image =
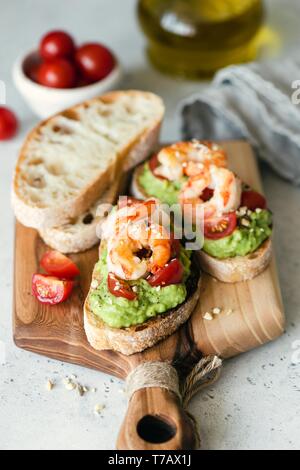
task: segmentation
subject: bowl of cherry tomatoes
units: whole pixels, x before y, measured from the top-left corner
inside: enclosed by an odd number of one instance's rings
[[[120,64],[115,55],[109,48],[102,44],[95,42],[90,42],[77,46],[71,35],[63,31],[53,31],[46,34],[41,40],[38,49],[30,52],[16,61],[13,68],[13,78],[17,88],[32,109],[39,117],[46,118],[62,110],[81,102],[98,96],[109,90],[116,88],[119,84],[122,77],[122,72]]]

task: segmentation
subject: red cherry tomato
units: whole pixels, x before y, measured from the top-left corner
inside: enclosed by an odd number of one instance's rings
[[[254,210],[258,208],[265,209],[266,209],[267,205],[265,197],[259,193],[255,191],[251,190],[247,190],[242,192],[241,205],[243,208],[244,206],[251,210]]]
[[[32,280],[32,292],[35,297],[42,303],[53,305],[60,303],[66,300],[70,295],[74,286],[74,282],[69,280],[61,280],[55,277],[39,274],[34,274]]]
[[[42,258],[40,263],[43,269],[49,274],[53,276],[57,276],[59,278],[68,279],[72,279],[81,274],[76,264],[71,261],[68,257],[61,253],[55,250],[46,252]]]
[[[56,88],[70,88],[74,86],[76,82],[76,70],[73,64],[65,59],[57,59],[50,62],[45,62],[41,64],[38,70],[37,75],[37,79],[39,84],[49,87]]]
[[[205,220],[204,229],[204,237],[209,239],[214,240],[220,239],[230,235],[235,229],[237,225],[237,217],[235,212],[231,212],[220,217],[210,218],[212,219]]]
[[[26,74],[32,81],[37,82],[38,82],[38,72],[40,65],[41,64],[33,64],[35,65],[31,65],[26,71]]]
[[[209,200],[213,197],[214,193],[214,190],[209,188],[205,188],[200,197],[204,202],[208,201]]]
[[[149,163],[149,167],[152,172],[156,169],[159,164],[158,158],[158,154],[155,154],[150,158]]]
[[[16,133],[18,127],[18,123],[17,119],[15,115],[12,111],[5,107],[0,106],[0,140],[6,140],[12,138]]]
[[[42,39],[40,43],[39,50],[41,57],[46,60],[51,60],[61,58],[67,58],[72,56],[75,50],[74,42],[72,37],[67,33],[63,31],[51,31],[45,35]]]
[[[136,295],[132,290],[129,284],[126,283],[126,281],[117,278],[113,273],[109,273],[108,276],[107,282],[110,293],[117,297],[122,297],[128,300],[132,300],[136,299]]]
[[[100,80],[106,77],[113,69],[115,64],[115,60],[111,52],[104,46],[100,44],[94,43],[88,43],[78,48],[75,54],[75,59],[79,69],[84,77],[91,80],[96,81]]]
[[[179,283],[182,281],[183,275],[184,270],[182,265],[178,259],[173,259],[167,263],[165,267],[161,268],[154,274],[147,279],[147,280],[152,287],[159,286],[166,286]]]
[[[155,177],[163,180],[167,180],[168,179],[160,175],[156,175],[155,172],[155,170],[159,165],[160,164],[158,160],[158,154],[155,154],[150,158],[149,163],[149,167],[151,171]]]

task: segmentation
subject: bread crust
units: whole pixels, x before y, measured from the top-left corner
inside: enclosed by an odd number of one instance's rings
[[[153,105],[157,107],[159,117],[154,121],[152,126],[138,136],[123,149],[114,163],[108,166],[102,173],[100,177],[97,177],[92,181],[74,197],[70,198],[61,205],[57,204],[49,207],[41,207],[32,204],[32,201],[25,200],[20,193],[20,179],[21,167],[26,155],[27,148],[30,142],[37,137],[41,127],[46,125],[55,116],[43,121],[29,133],[21,149],[20,154],[15,170],[12,189],[12,204],[17,218],[23,225],[38,229],[42,229],[62,225],[68,222],[69,219],[77,217],[90,208],[93,204],[105,190],[116,174],[117,174],[123,169],[127,171],[138,163],[145,159],[156,146],[159,138],[160,129],[164,111],[164,107],[161,99],[157,96],[151,93],[132,90],[127,91],[115,91],[94,99],[85,102],[86,107],[98,100],[108,103],[112,103],[118,101],[119,97],[125,94],[131,96],[145,96],[153,102]],[[57,114],[56,117],[67,112],[71,113],[76,111],[77,106],[82,106],[82,103]]]
[[[270,237],[254,252],[244,256],[240,256],[224,259],[219,259],[211,256],[202,250],[197,252],[198,259],[202,269],[217,279],[225,283],[233,283],[251,280],[260,274],[266,269],[270,262],[272,254],[272,241]]]
[[[92,286],[84,305],[84,327],[89,342],[96,350],[114,350],[126,355],[130,355],[141,351],[152,346],[173,333],[190,317],[198,301],[200,295],[201,277],[200,272],[196,266],[193,270],[195,275],[188,291],[188,297],[184,303],[162,315],[157,316],[140,325],[133,326],[128,328],[111,328],[92,312],[89,301],[90,294],[92,291]],[[99,276],[94,269],[92,280],[100,282]]]

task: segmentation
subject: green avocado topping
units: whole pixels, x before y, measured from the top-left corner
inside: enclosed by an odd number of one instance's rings
[[[245,216],[241,216],[238,220],[238,226],[231,235],[217,240],[205,239],[203,249],[207,253],[212,256],[217,258],[222,259],[238,256],[244,256],[255,251],[265,240],[271,236],[272,232],[272,215],[270,211],[266,210],[257,210],[253,212],[251,211]],[[247,220],[246,226],[244,226],[245,220]]]
[[[124,298],[115,296],[108,291],[107,281],[108,273],[106,259],[108,253],[104,249],[101,256],[96,266],[96,270],[100,273],[101,281],[97,288],[90,293],[90,303],[93,313],[98,316],[109,326],[113,328],[124,328],[143,323],[149,319],[176,307],[185,301],[187,293],[185,282],[190,274],[190,253],[182,248],[179,257],[184,269],[183,283],[162,287],[151,287],[149,283],[144,279],[128,282],[132,287],[134,286],[138,297],[134,300],[128,300]]]
[[[179,192],[183,184],[186,180],[185,177],[177,181],[168,181],[168,180],[155,177],[149,167],[149,163],[145,163],[143,170],[139,178],[139,183],[144,189],[148,196],[152,196],[158,198],[161,202],[166,204],[171,205],[178,203]]]

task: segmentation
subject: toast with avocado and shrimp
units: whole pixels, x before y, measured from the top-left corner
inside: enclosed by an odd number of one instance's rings
[[[130,91],[115,91],[77,105],[56,115],[41,123],[29,134],[21,150],[14,174],[12,193],[12,201],[16,217],[24,225],[43,231],[68,224],[85,213],[114,181],[121,171],[126,171],[143,161],[157,145],[160,127],[164,112],[164,107],[161,99],[151,92]]]
[[[120,236],[116,236],[107,238],[103,235],[99,253],[99,260],[94,269],[90,290],[84,305],[84,327],[89,342],[97,350],[111,349],[127,355],[143,351],[174,332],[190,317],[198,301],[200,293],[200,273],[197,265],[191,266],[190,254],[176,241],[171,237],[163,239],[159,238],[153,238],[153,234],[148,236],[149,228],[154,231],[153,224],[142,226],[144,235],[135,239],[134,234],[142,229],[131,218],[130,223],[131,236],[125,239]],[[115,216],[116,212],[107,218],[105,231]]]
[[[202,268],[211,275],[223,282],[238,282],[252,279],[265,270],[269,263],[272,255],[272,214],[267,208],[267,204],[264,197],[244,184],[241,185],[241,190],[237,190],[237,185],[241,184],[236,176],[226,168],[226,155],[222,153],[219,145],[215,146],[211,143],[193,141],[186,144],[183,152],[182,143],[172,145],[152,156],[150,160],[137,167],[134,173],[131,185],[131,192],[133,196],[145,199],[151,196],[156,197],[164,203],[171,205],[184,202],[185,193],[187,203],[198,198],[198,202],[209,215],[204,215],[204,243],[202,249],[196,253]],[[223,174],[227,174],[231,179],[227,186],[223,183]],[[219,204],[223,193],[230,196],[224,204]],[[214,204],[217,209],[218,216],[208,213]],[[202,185],[201,180],[204,171],[203,181],[208,176],[208,182]],[[213,173],[205,168],[217,168]],[[234,177],[236,183],[234,191]]]

